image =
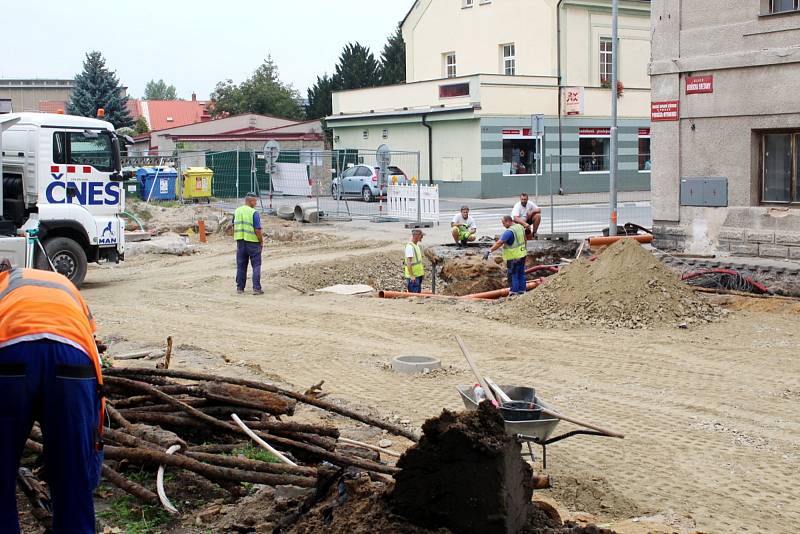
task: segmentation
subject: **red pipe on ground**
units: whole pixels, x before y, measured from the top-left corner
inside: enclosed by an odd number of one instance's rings
[[[588,240],[590,247],[609,245],[623,239],[630,239],[638,241],[641,244],[651,243],[653,240],[653,236],[649,234],[642,234],[644,235],[624,236],[614,236],[594,237],[590,237]]]
[[[459,296],[444,295],[428,293],[415,293],[396,291],[380,290],[377,297],[386,299],[405,298],[434,298],[456,300],[480,300],[480,297],[476,298],[471,295]]]

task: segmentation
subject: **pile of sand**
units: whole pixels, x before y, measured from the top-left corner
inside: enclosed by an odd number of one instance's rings
[[[643,328],[709,322],[713,321],[723,313],[720,309],[704,300],[650,253],[633,240],[621,240],[603,251],[595,261],[580,260],[561,270],[559,274],[549,278],[545,284],[523,296],[506,304],[498,314],[500,319],[527,324],[531,322],[590,325],[614,328]]]
[[[446,295],[464,295],[499,289],[507,287],[507,279],[505,269],[494,261],[483,260],[482,255],[478,253],[467,253],[466,255],[445,260],[439,273],[441,279],[446,283],[442,293]]]
[[[293,285],[306,290],[314,290],[337,284],[353,285],[358,284],[367,284],[377,289],[397,291],[403,290],[404,285],[402,264],[403,258],[402,249],[395,252],[382,252],[346,257],[338,260],[309,264],[299,264],[283,270],[277,274],[282,277],[290,280]],[[430,265],[426,265],[426,270],[430,270]]]

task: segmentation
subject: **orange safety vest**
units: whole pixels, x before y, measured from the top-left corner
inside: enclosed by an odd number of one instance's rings
[[[47,339],[70,345],[85,353],[93,365],[99,389],[102,385],[101,361],[93,335],[96,330],[96,325],[88,306],[75,286],[63,275],[49,271],[15,268],[8,272],[0,273],[0,348],[27,341]],[[100,432],[102,434],[105,400],[101,399]]]

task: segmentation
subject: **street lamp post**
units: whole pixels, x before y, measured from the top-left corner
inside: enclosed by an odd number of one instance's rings
[[[609,208],[610,212],[609,225],[609,235],[613,236],[617,235],[617,185],[618,163],[618,112],[617,108],[618,98],[618,0],[612,0],[612,50],[611,111],[610,148],[610,173],[609,196]]]

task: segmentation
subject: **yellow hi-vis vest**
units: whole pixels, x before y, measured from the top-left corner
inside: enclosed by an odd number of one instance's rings
[[[404,259],[404,278],[408,279],[413,277],[416,278],[424,276],[424,267],[421,250],[417,244],[409,243],[414,249],[414,255],[412,261],[411,270],[410,274],[406,259]]]
[[[249,242],[259,243],[253,224],[253,220],[256,210],[246,205],[236,208],[234,215],[234,238],[236,241],[243,240]]]
[[[504,261],[509,261],[526,257],[527,253],[524,229],[522,225],[517,223],[508,228],[514,233],[514,242],[510,247],[506,242],[504,245],[502,255]]]

